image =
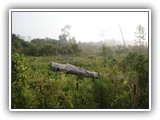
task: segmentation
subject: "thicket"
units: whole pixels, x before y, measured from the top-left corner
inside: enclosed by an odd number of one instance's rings
[[[139,108],[144,109],[149,108],[149,69],[148,52],[146,46],[128,46],[126,51],[123,46],[109,46],[103,45],[96,48],[91,45],[86,44],[80,47],[80,43],[72,43],[68,41],[64,44],[60,43],[60,40],[48,40],[38,39],[27,42],[13,34],[12,37],[12,60],[11,103],[11,107],[14,109],[24,108],[39,109],[70,108],[81,108],[114,109],[122,109]],[[63,73],[64,72],[52,72],[48,64],[52,61],[62,63],[69,63],[81,68],[101,73],[100,78],[96,79],[82,77]],[[88,48],[92,48],[85,52],[83,50]],[[97,51],[93,52],[92,49],[97,49]]]

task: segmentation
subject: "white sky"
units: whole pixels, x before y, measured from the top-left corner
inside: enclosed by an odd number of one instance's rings
[[[101,35],[102,31],[105,31],[105,38],[107,39],[111,39],[122,40],[122,39],[119,28],[119,24],[120,24],[123,34],[124,38],[127,40],[134,40],[134,33],[136,30],[136,28],[140,23],[145,29],[148,36],[148,13],[146,12],[12,12],[12,33],[19,34],[22,36],[31,36],[32,40],[34,38],[43,38],[47,37],[51,38],[58,39],[58,37],[61,33],[61,28],[68,24],[72,27],[70,32],[72,37],[73,36],[76,38],[77,42],[80,41],[87,41],[85,42],[94,41],[98,41],[102,40],[102,36]]]

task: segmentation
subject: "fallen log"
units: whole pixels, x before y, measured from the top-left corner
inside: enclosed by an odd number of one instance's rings
[[[98,78],[99,76],[100,75],[96,72],[85,70],[77,67],[68,63],[66,64],[61,64],[53,62],[51,62],[50,65],[51,70],[56,71],[54,72],[59,71],[60,71],[70,74],[74,74],[80,76],[89,77],[94,78]]]

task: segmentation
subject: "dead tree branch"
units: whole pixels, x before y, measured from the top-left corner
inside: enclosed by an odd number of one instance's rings
[[[99,76],[100,75],[96,72],[85,70],[77,67],[73,65],[66,63],[68,64],[61,64],[53,62],[51,62],[50,65],[51,70],[56,71],[54,72],[58,71],[61,71],[65,73],[78,75],[79,76],[89,77],[94,78],[98,78]]]

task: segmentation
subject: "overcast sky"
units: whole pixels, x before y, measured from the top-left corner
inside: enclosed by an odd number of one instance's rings
[[[119,28],[119,24],[120,24],[123,34],[124,38],[127,40],[133,41],[134,39],[134,32],[136,31],[136,27],[140,24],[145,28],[145,32],[146,32],[148,36],[148,13],[146,12],[12,12],[12,33],[19,34],[22,36],[31,36],[32,40],[34,38],[43,38],[47,37],[51,38],[58,39],[58,37],[61,33],[61,28],[62,28],[66,25],[70,25],[71,27],[71,31],[70,29],[71,36],[75,37],[77,42],[80,41],[87,41],[85,42],[94,41],[102,41],[104,36],[107,39],[111,39],[122,40],[122,37]]]

